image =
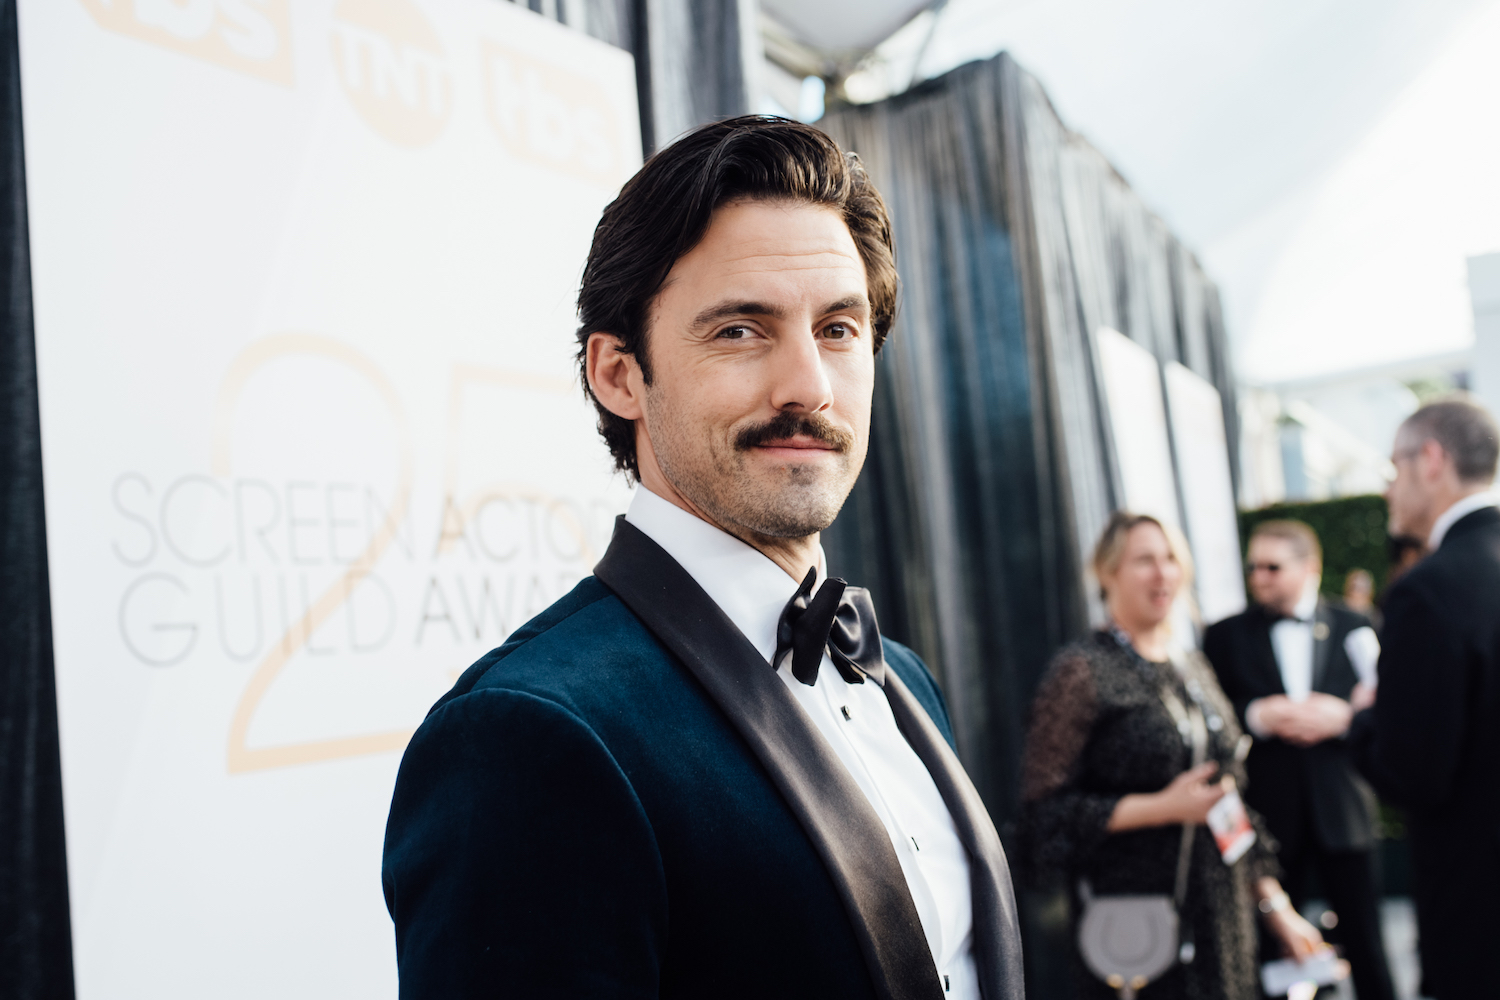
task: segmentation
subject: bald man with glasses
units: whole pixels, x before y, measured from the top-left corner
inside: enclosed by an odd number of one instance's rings
[[[1247,730],[1256,738],[1246,763],[1249,782],[1245,802],[1261,813],[1279,844],[1278,856],[1292,904],[1299,906],[1307,899],[1310,875],[1315,872],[1338,919],[1328,936],[1345,950],[1359,1000],[1392,1000],[1394,993],[1380,931],[1377,881],[1374,862],[1376,804],[1373,791],[1357,771],[1346,737],[1354,712],[1350,699],[1374,687],[1380,644],[1367,617],[1320,600],[1321,547],[1314,531],[1301,521],[1262,522],[1251,535],[1247,570],[1254,607],[1208,628],[1203,648]]]

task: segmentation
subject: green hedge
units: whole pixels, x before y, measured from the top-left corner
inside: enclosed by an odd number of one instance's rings
[[[1383,593],[1389,562],[1389,551],[1387,547],[1387,506],[1383,496],[1369,495],[1323,501],[1275,504],[1259,509],[1238,513],[1242,546],[1247,545],[1253,527],[1262,521],[1287,518],[1304,521],[1317,532],[1324,550],[1324,567],[1321,584],[1323,593],[1333,597],[1341,597],[1347,573],[1361,567],[1373,574],[1377,594]]]

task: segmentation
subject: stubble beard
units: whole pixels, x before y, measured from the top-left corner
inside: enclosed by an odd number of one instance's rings
[[[740,428],[725,439],[715,434],[705,435],[702,425],[684,419],[657,389],[647,389],[645,404],[647,428],[661,473],[681,495],[731,533],[779,539],[801,539],[820,532],[832,524],[852,488],[864,456],[853,434],[836,428],[821,415],[784,413],[768,423]],[[834,467],[793,464],[771,469],[751,469],[750,455],[757,442],[788,437],[798,432],[833,444]]]

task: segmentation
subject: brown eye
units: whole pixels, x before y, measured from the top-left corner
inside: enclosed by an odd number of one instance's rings
[[[829,325],[824,331],[824,338],[836,340],[847,339],[853,336],[853,331],[848,325],[841,323],[835,323]]]
[[[737,340],[745,338],[748,334],[747,328],[740,326],[727,328],[719,333],[718,337],[722,339]]]

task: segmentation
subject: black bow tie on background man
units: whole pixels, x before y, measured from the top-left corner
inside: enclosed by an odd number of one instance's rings
[[[884,687],[885,664],[873,603],[866,588],[849,586],[843,579],[831,578],[823,583],[815,597],[808,598],[818,573],[813,567],[784,609],[777,625],[777,647],[771,662],[774,668],[788,649],[792,652],[792,676],[805,685],[814,686],[825,650],[844,679],[850,683],[863,683],[866,675]]]

